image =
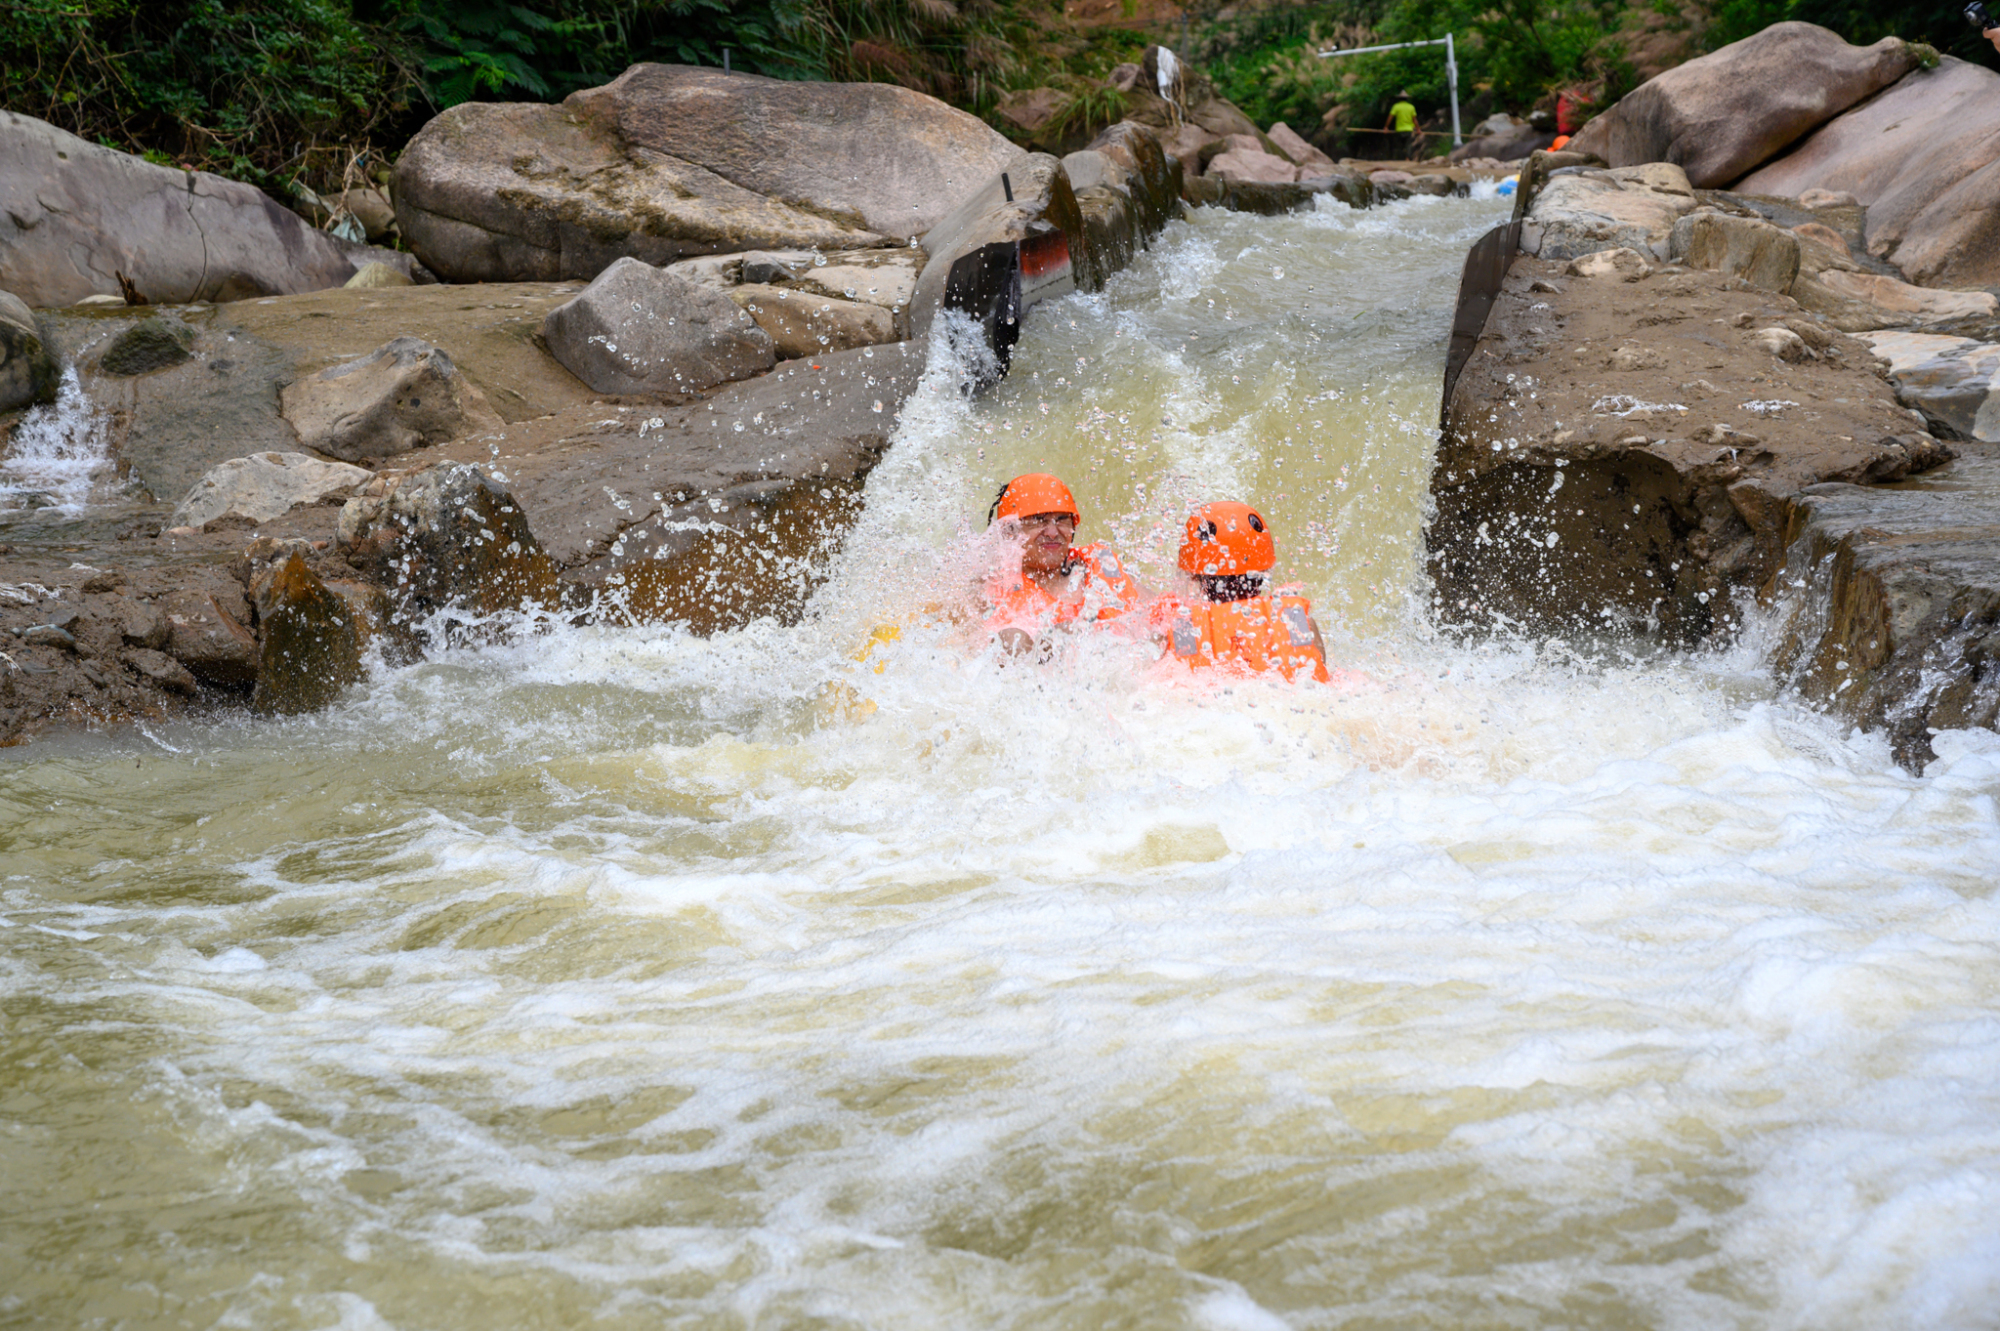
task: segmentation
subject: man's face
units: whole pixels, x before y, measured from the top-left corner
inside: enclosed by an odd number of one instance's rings
[[[1076,528],[1076,518],[1068,513],[1043,513],[1017,519],[1020,532],[1025,538],[1022,565],[1024,572],[1045,574],[1060,571]]]

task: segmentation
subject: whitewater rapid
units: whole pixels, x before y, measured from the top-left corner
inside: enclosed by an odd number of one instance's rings
[[[1004,385],[968,404],[943,365],[915,401],[804,621],[697,639],[672,629],[566,628],[375,672],[338,707],[311,718],[209,720],[40,742],[0,757],[0,1325],[729,1328],[1993,1327],[2000,1302],[2000,737],[1947,733],[1926,773],[1772,688],[1761,633],[1707,654],[1658,654],[1639,644],[1458,640],[1430,629],[1418,552],[1437,392],[1459,261],[1504,202],[1431,199],[1270,219],[1199,210],[1105,291],[1036,308]],[[1031,468],[1064,474],[1086,508],[1084,536],[1111,540],[1157,586],[1188,503],[1231,494],[1260,502],[1348,677],[1338,686],[1192,685],[1116,634],[1081,638],[1048,665],[1006,664],[924,614],[1005,477]],[[902,636],[861,655],[879,624]]]

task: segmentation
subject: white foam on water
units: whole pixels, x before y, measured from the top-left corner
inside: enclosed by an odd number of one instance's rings
[[[83,514],[97,490],[115,474],[105,417],[84,394],[73,366],[64,368],[55,403],[31,408],[14,427],[4,459],[0,459],[0,509],[47,508],[68,518]]]
[[[672,629],[565,628],[378,674],[339,709],[313,717],[170,728],[175,749],[31,753],[0,784],[0,956],[21,1011],[56,1012],[68,1073],[23,1073],[62,1113],[8,1101],[47,1178],[37,1213],[101,1234],[90,1204],[110,1170],[133,1207],[172,1216],[172,1240],[134,1229],[115,1273],[27,1285],[31,1306],[79,1323],[139,1282],[209,1324],[993,1327],[1990,1326],[2000,1214],[1999,738],[1946,734],[1925,774],[1899,771],[1885,744],[1773,693],[1757,627],[1732,649],[1692,654],[1438,636],[1419,612],[1415,543],[1430,441],[1423,422],[1458,260],[1496,205],[1419,199],[1389,210],[1269,220],[1198,215],[1104,293],[1035,309],[1008,382],[971,404],[940,365],[868,487],[869,508],[804,620],[700,639]],[[1187,506],[1226,476],[1271,512],[1287,575],[1313,595],[1345,673],[1334,687],[1190,678],[1123,633],[1076,635],[1045,665],[1006,660],[940,610],[1000,548],[982,524],[998,480],[1046,464],[1073,481],[1090,535],[1109,536],[1157,583]]]

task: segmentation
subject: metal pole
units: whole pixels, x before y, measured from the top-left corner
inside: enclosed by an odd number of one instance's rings
[[[1447,74],[1451,103],[1453,142],[1454,148],[1462,146],[1462,142],[1457,87],[1457,67],[1455,61],[1455,48],[1453,42],[1453,34],[1448,33],[1445,40],[1447,60]]]

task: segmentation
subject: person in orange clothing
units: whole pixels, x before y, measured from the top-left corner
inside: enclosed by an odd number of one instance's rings
[[[1156,605],[1152,618],[1154,629],[1171,654],[1195,668],[1219,668],[1241,673],[1276,671],[1291,679],[1306,671],[1318,682],[1330,682],[1322,636],[1306,597],[1267,594],[1263,588],[1275,561],[1275,544],[1267,523],[1252,506],[1234,501],[1205,504],[1190,515],[1179,554],[1179,568],[1191,578],[1193,593],[1187,603],[1169,596]]]
[[[1143,595],[1117,555],[1100,541],[1078,547],[1071,544],[1080,523],[1080,509],[1067,485],[1053,475],[1036,473],[1015,477],[1002,486],[989,513],[989,524],[1000,523],[1004,535],[1025,537],[1020,563],[988,577],[983,590],[991,611],[985,625],[1009,652],[1027,652],[1050,629],[1113,619],[1138,607]]]

